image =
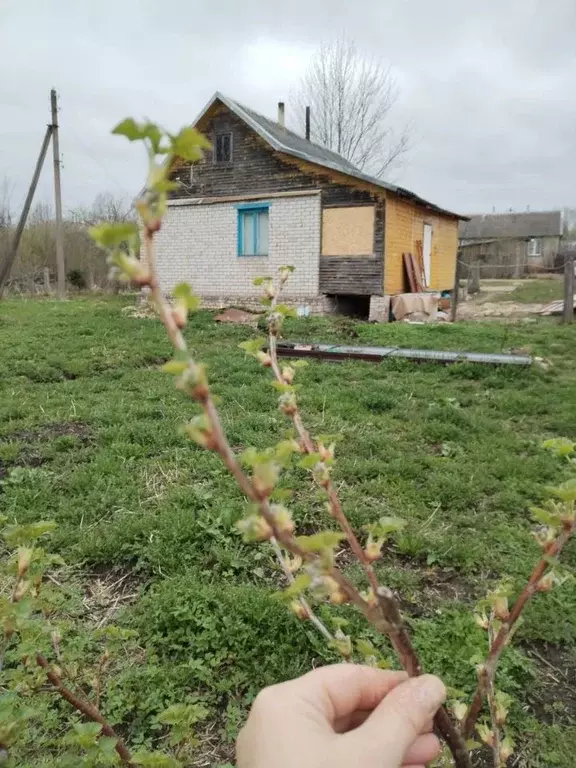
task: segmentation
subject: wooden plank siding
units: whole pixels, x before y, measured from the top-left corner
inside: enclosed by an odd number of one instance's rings
[[[383,275],[383,261],[381,257],[367,256],[348,257],[342,256],[321,256],[320,261],[320,289],[322,293],[336,295],[382,295]]]
[[[206,152],[204,159],[190,168],[190,164],[181,161],[176,164],[171,174],[171,179],[180,183],[179,187],[171,193],[171,198],[186,197],[218,197],[278,193],[294,190],[322,190],[324,200],[329,204],[335,204],[352,199],[359,203],[373,202],[374,197],[350,185],[335,182],[330,172],[312,164],[302,164],[310,167],[305,169],[269,147],[264,140],[228,109],[222,106],[216,110],[212,116],[202,122],[199,128],[212,142],[216,133],[229,131],[232,135],[232,161],[228,163],[213,163],[211,151]]]
[[[433,290],[449,290],[453,287],[458,241],[458,219],[433,213],[422,207],[393,195],[388,195],[386,202],[386,228],[384,294],[396,294],[409,290],[405,278],[402,253],[406,252],[417,253],[417,242],[423,240],[424,224],[430,224],[432,228],[431,279],[429,288]]]

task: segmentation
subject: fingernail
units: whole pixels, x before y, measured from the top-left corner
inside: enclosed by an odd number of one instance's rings
[[[433,675],[423,675],[412,679],[413,690],[416,698],[430,713],[434,713],[446,698],[446,690],[442,681],[437,677]]]

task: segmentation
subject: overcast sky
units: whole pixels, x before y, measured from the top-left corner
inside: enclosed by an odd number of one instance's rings
[[[381,56],[391,65],[401,91],[393,113],[396,126],[411,125],[413,149],[392,180],[441,205],[464,213],[576,206],[576,0],[289,0],[166,0],[0,0],[0,180],[7,176],[13,185],[12,208],[19,212],[49,116],[49,91],[54,85],[60,94],[63,201],[65,209],[89,203],[100,190],[127,197],[139,189],[144,163],[138,148],[108,134],[111,127],[124,116],[147,116],[173,129],[193,120],[216,89],[271,117],[275,116],[277,100],[288,100],[318,43],[344,32],[365,52]],[[49,163],[42,174],[39,198],[53,199]]]

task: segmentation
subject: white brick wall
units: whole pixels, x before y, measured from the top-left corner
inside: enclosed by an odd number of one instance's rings
[[[163,291],[167,294],[178,281],[190,282],[195,292],[201,296],[244,297],[258,295],[261,291],[252,284],[254,277],[274,274],[279,265],[293,265],[296,269],[287,286],[287,292],[293,298],[312,298],[319,294],[319,263],[321,220],[320,195],[313,195],[270,199],[269,218],[269,257],[241,257],[237,255],[238,211],[234,203],[187,205],[170,205],[156,240],[158,273]]]

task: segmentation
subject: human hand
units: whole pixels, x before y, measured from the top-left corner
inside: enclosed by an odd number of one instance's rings
[[[388,671],[352,664],[340,664],[317,669],[295,680],[266,688],[257,696],[246,724],[239,735],[237,743],[237,768],[399,768],[403,766],[422,768],[439,754],[440,746],[437,737],[431,733],[432,718],[446,696],[444,685],[438,678],[428,675],[409,679],[406,673]]]

